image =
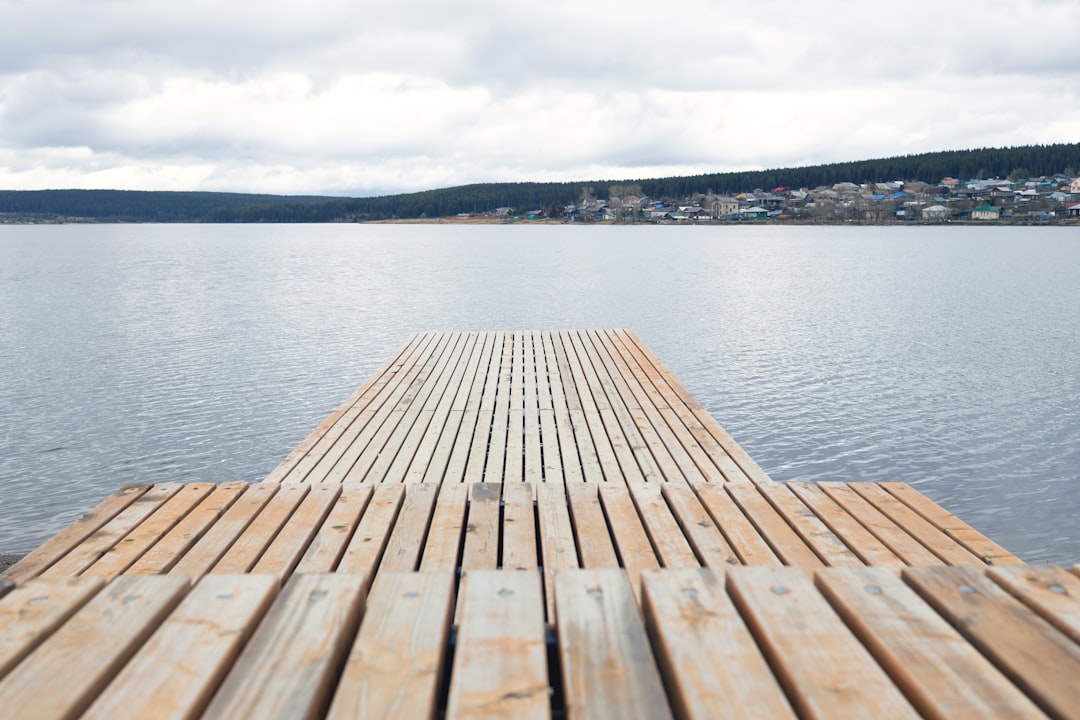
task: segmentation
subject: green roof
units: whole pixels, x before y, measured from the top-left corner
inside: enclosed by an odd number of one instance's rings
[[[1000,212],[999,208],[987,205],[983,205],[978,207],[973,210],[973,212]]]

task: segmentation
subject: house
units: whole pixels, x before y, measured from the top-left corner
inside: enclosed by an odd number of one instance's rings
[[[922,209],[921,214],[923,221],[928,222],[944,222],[949,218],[951,211],[943,205],[932,205]]]
[[[1069,190],[1070,194],[1080,194],[1080,177],[1079,177],[1072,180]]]
[[[753,206],[741,211],[739,214],[742,219],[747,220],[765,219],[768,215],[768,211],[766,208],[759,206]]]
[[[718,219],[727,218],[737,214],[739,209],[739,204],[738,200],[732,197],[724,196],[715,196],[710,198],[706,198],[706,207],[714,219]]]
[[[1080,203],[1070,205],[1065,208],[1068,217],[1076,217],[1080,218]]]
[[[1000,209],[989,205],[983,205],[976,208],[971,211],[971,218],[974,220],[996,220],[1000,219],[1001,212]]]

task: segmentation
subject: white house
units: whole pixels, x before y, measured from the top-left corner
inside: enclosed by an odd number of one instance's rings
[[[922,209],[921,214],[923,220],[927,222],[942,222],[948,219],[951,211],[943,205],[932,205]]]

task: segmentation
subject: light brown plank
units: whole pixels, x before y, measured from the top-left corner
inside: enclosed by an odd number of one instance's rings
[[[80,516],[66,528],[51,538],[3,572],[2,576],[10,579],[18,585],[42,573],[58,560],[63,557],[119,514],[151,488],[151,483],[126,485],[102,501],[92,510]]]
[[[903,569],[903,578],[914,589],[1047,713],[1056,718],[1080,718],[1080,685],[1075,681],[1080,675],[1080,647],[983,575],[980,569],[969,567],[918,567]]]
[[[131,502],[111,519],[41,574],[48,576],[74,576],[82,573],[179,491],[184,485],[177,483],[157,484]]]
[[[471,395],[466,412],[466,418],[476,418],[472,425],[472,433],[470,437],[468,457],[464,464],[464,472],[457,472],[447,476],[469,482],[479,482],[484,479],[489,443],[492,434],[496,400],[503,364],[503,356],[506,339],[506,333],[498,332],[491,336],[492,345],[491,354],[485,371],[482,377],[483,385],[477,400]],[[455,464],[452,456],[451,467]],[[482,379],[478,375],[477,384]]]
[[[364,619],[341,676],[327,716],[328,720],[350,720],[354,718],[435,718],[437,709],[437,693],[443,673],[450,626],[454,587],[454,572],[382,573],[370,592]]]
[[[104,578],[85,576],[83,577],[35,578],[15,588],[0,600],[0,680],[6,674],[104,587]]]
[[[535,570],[539,564],[534,506],[535,484],[526,482],[503,485],[502,554],[500,566],[506,570]]]
[[[640,578],[642,570],[659,568],[660,564],[656,556],[629,494],[627,486],[620,483],[604,483],[599,486],[599,493],[615,544],[621,566],[627,571],[635,596],[640,597]]]
[[[758,486],[759,491],[822,561],[829,566],[862,566],[863,562],[832,532],[828,526],[784,484],[779,483],[763,484]]]
[[[450,720],[462,718],[550,718],[550,688],[548,679],[542,591],[538,572],[470,571],[463,578],[460,622],[450,684],[446,717]]]
[[[366,588],[366,578],[355,574],[336,573],[317,575],[295,575],[291,577],[248,643],[211,701],[203,717],[207,719],[254,719],[287,718],[296,720],[320,717],[329,705],[331,688],[358,627]]]
[[[441,473],[425,475],[425,481],[440,480],[445,483],[459,483],[464,481],[475,434],[487,375],[490,369],[495,343],[495,333],[481,333],[477,341],[481,343],[480,355],[471,376],[471,381],[467,377],[455,399],[452,409],[452,414],[459,419],[455,433],[444,433],[440,440],[435,456],[441,458],[437,464],[446,467]],[[482,458],[479,463],[479,474],[482,478]]]
[[[556,579],[557,632],[567,718],[631,718],[654,719],[672,717],[660,676],[627,574],[620,570],[567,570],[559,573]]]
[[[1045,715],[1034,705],[955,630],[901,580],[891,568],[844,569],[819,570],[816,577],[818,587],[859,639],[924,717],[945,720],[962,717],[979,718],[1039,718]]]
[[[312,488],[291,516],[289,520],[262,554],[250,572],[264,574],[273,574],[281,582],[291,574],[326,519],[341,493],[342,486],[323,484]]]
[[[85,605],[28,656],[0,682],[0,705],[6,718],[53,718],[63,720],[77,717],[82,713],[177,604],[188,589],[187,578],[159,576],[126,576],[117,578]]]
[[[598,495],[599,484],[574,483],[566,485],[566,490],[570,513],[579,552],[581,566],[587,568],[618,568],[619,564],[607,523]]]
[[[83,716],[83,720],[111,720],[118,718],[193,720],[199,717],[243,646],[270,605],[277,590],[275,577],[260,575],[205,576],[134,656]]]
[[[151,547],[132,565],[124,572],[128,574],[165,574],[179,561],[240,497],[249,487],[247,483],[231,482],[216,486],[212,493],[207,497],[163,537]]]
[[[880,486],[903,502],[985,562],[992,565],[1023,564],[1021,560],[910,486],[899,482],[881,482]]]
[[[990,568],[986,575],[1075,642],[1080,644],[1080,578],[1059,567],[1047,566],[1019,566],[1010,565]]]
[[[123,572],[137,561],[147,550],[151,548],[196,506],[202,502],[216,487],[211,483],[196,483],[184,485],[155,511],[92,564],[84,573],[100,576],[110,580]]]
[[[778,513],[759,491],[757,486],[750,483],[727,483],[724,488],[781,560],[786,564],[810,570],[823,566],[823,562],[792,528],[784,517]]]
[[[730,569],[726,575],[731,596],[800,717],[808,718],[918,718],[917,713],[814,587],[810,578],[799,568],[742,567]]]
[[[212,568],[250,524],[282,486],[277,483],[259,483],[249,487],[222,515],[205,533],[185,555],[168,570],[169,574],[188,576],[195,582]]]
[[[354,533],[373,494],[373,486],[349,484],[344,486],[333,507],[293,572],[307,574],[333,572],[344,553],[348,542]]]
[[[816,483],[804,482],[791,482],[787,485],[851,550],[857,556],[867,565],[883,566],[903,566],[903,561],[893,553],[876,537],[819,488]]]
[[[663,486],[662,491],[673,514],[701,564],[716,569],[719,573],[726,567],[740,564],[738,556],[725,539],[698,497],[690,487],[684,484],[668,483]]]
[[[483,482],[500,483],[514,472],[516,465],[511,463],[512,467],[507,470],[507,448],[510,417],[510,403],[513,357],[513,333],[506,333],[503,337],[503,344],[499,357],[498,373],[495,377],[497,383],[494,389],[494,402],[491,408],[490,434],[487,441],[487,458],[484,467]],[[467,481],[473,481],[473,477],[467,477]],[[489,389],[485,388],[485,397]],[[520,461],[520,455],[514,459]]]
[[[469,494],[470,498],[461,564],[462,570],[494,570],[498,567],[499,557],[500,502],[502,487],[499,483],[476,483],[471,485]]]
[[[782,563],[772,549],[725,491],[723,483],[700,483],[692,487],[712,519],[742,563],[746,565],[781,565]]]
[[[266,549],[271,544],[313,487],[311,483],[291,483],[282,485],[278,491],[254,518],[210,571],[214,574],[234,574],[248,572],[254,567]]]
[[[462,547],[468,498],[469,484],[463,483],[445,483],[440,487],[437,502],[421,559],[420,569],[426,571],[454,571],[458,566]]]
[[[661,490],[665,483],[652,483],[629,486],[630,493],[661,566],[667,568],[700,568],[700,563],[662,494]]]
[[[576,483],[584,481],[585,476],[582,465],[582,458],[588,457],[590,463],[596,464],[595,452],[590,447],[580,447],[581,455],[575,436],[575,426],[571,414],[566,390],[563,385],[561,360],[556,351],[555,341],[550,331],[542,331],[541,336],[544,361],[548,378],[547,389],[550,393],[552,413],[554,417],[557,441],[545,434],[544,449],[547,478],[550,482]],[[557,447],[559,459],[555,460],[548,457]],[[595,472],[597,476],[602,476],[597,465]],[[557,462],[559,473],[553,471]]]
[[[898,499],[874,483],[849,483],[849,487],[869,502],[877,509],[900,526],[945,563],[952,565],[963,565],[984,566],[983,561],[922,517]]]
[[[552,483],[543,483],[535,486],[537,519],[541,549],[540,561],[544,570],[544,584],[546,603],[546,617],[549,624],[555,621],[554,593],[554,579],[558,571],[564,569],[575,569],[580,567],[565,486]]]
[[[683,718],[730,720],[795,718],[795,714],[745,624],[725,592],[723,571],[701,570],[647,571],[643,574],[643,611],[647,628],[676,716]]]
[[[374,487],[372,498],[365,511],[355,532],[351,538],[339,563],[337,571],[359,574],[368,578],[372,577],[381,559],[405,497],[405,487],[413,487],[402,484],[379,484]]]
[[[379,571],[412,571],[417,569],[423,544],[431,519],[438,491],[438,485],[422,483],[405,485],[405,497],[383,554]]]
[[[515,332],[513,338],[510,381],[508,391],[506,452],[505,468],[501,481],[509,483],[524,481],[525,441],[524,354],[522,333]],[[489,482],[498,480],[491,478],[486,478]]]
[[[566,385],[565,390],[575,431],[576,441],[580,451],[587,449],[596,456],[596,463],[589,457],[582,455],[586,482],[608,481],[625,483],[612,439],[606,429],[591,386],[575,347],[571,333],[561,332],[555,335],[558,339],[557,352],[561,354],[566,369],[560,368],[561,377]]]
[[[836,482],[822,482],[817,485],[847,512],[854,517],[896,555],[909,565],[936,565],[943,562],[903,529],[883,514],[844,483]]]
[[[538,382],[537,351],[543,348],[538,348],[539,340],[538,336],[534,337],[535,333],[530,332],[523,334],[523,419],[524,445],[524,474],[523,479],[527,482],[542,482],[544,478],[542,450],[542,431],[539,405]]]

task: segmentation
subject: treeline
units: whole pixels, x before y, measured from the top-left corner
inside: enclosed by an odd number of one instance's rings
[[[76,218],[115,222],[203,222],[215,210],[231,208],[287,203],[299,206],[312,203],[325,203],[335,198],[328,196],[291,196],[210,192],[91,190],[0,191],[0,213],[48,218]]]
[[[0,191],[0,213],[46,217],[86,218],[100,221],[274,223],[303,222],[356,222],[389,219],[437,218],[466,213],[481,213],[505,206],[522,212],[535,210],[556,211],[587,196],[606,198],[613,186],[638,188],[650,198],[684,198],[696,193],[732,194],[757,189],[814,187],[848,181],[857,183],[895,180],[937,182],[948,175],[960,179],[1003,177],[1021,178],[1080,173],[1080,143],[938,152],[795,168],[650,179],[548,183],[485,183],[403,194],[362,198],[335,198],[323,196],[283,196],[227,193],[82,190]]]

